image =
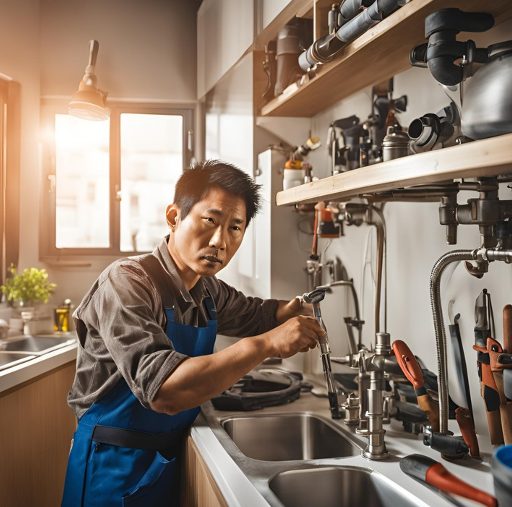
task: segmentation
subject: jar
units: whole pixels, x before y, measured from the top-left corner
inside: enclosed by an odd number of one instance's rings
[[[283,171],[283,191],[293,187],[301,185],[304,183],[305,174],[305,170],[301,169],[288,169],[284,168]]]
[[[387,128],[387,133],[383,140],[382,147],[383,161],[387,161],[409,155],[409,145],[410,139],[407,133],[402,130],[399,126],[392,125]]]

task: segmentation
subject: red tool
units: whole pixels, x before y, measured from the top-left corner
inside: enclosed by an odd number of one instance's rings
[[[480,490],[461,480],[450,472],[440,463],[426,456],[419,454],[412,454],[405,457],[400,460],[400,467],[403,472],[442,491],[455,494],[482,504],[489,507],[497,507],[497,502],[496,498],[481,490]]]
[[[429,395],[424,385],[424,380],[422,371],[413,354],[410,350],[406,343],[400,340],[395,340],[392,345],[397,361],[404,374],[414,387],[419,407],[425,412],[429,420],[433,432],[439,432],[439,410],[438,405]]]
[[[508,304],[503,308],[503,347],[505,352],[512,353],[512,305]]]
[[[455,417],[461,432],[464,441],[468,447],[471,456],[475,458],[480,458],[478,441],[476,435],[476,430],[472,414],[470,410],[459,406],[455,411]]]
[[[478,374],[480,379],[481,395],[484,400],[491,443],[494,445],[500,445],[504,443],[499,408],[500,404],[500,400],[495,380],[491,370],[490,359],[487,349],[487,337],[492,336],[491,327],[494,328],[491,309],[490,294],[484,288],[475,301],[475,325],[474,329],[475,341],[473,348],[477,353]]]
[[[487,340],[487,349],[490,360],[490,367],[499,397],[499,406],[502,430],[505,444],[512,444],[512,402],[506,398],[504,391],[503,372],[504,367],[500,362],[500,357],[504,352],[499,342],[494,339],[489,337]]]

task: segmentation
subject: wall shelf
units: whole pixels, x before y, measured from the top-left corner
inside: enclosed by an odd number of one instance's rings
[[[331,200],[345,200],[362,195],[387,191],[400,188],[432,184],[454,179],[493,176],[512,173],[512,133],[492,138],[471,142],[466,144],[409,156],[345,172],[283,191],[277,193],[276,199],[277,205],[285,205]]]
[[[342,99],[367,86],[381,82],[409,68],[409,52],[415,45],[425,42],[424,31],[424,20],[427,15],[442,8],[455,7],[468,11],[483,11],[493,13],[497,24],[512,16],[512,2],[508,0],[495,0],[491,2],[480,0],[411,0],[411,1],[345,47],[335,60],[319,67],[317,76],[306,82],[301,86],[292,85],[281,95],[272,100],[261,108],[261,116],[292,116],[311,117]],[[258,38],[259,43],[270,40],[271,36],[278,31],[277,24],[272,23]],[[302,7],[305,2],[293,1],[286,11],[286,18],[290,17],[291,9]]]

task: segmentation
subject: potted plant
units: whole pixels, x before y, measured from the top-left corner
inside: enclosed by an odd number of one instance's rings
[[[40,303],[47,303],[50,296],[56,288],[56,284],[52,283],[48,280],[48,274],[45,269],[41,269],[33,267],[24,269],[19,274],[15,266],[11,265],[9,269],[9,274],[4,284],[0,286],[0,290],[5,296],[7,303],[12,306],[17,305],[22,308],[30,307]]]

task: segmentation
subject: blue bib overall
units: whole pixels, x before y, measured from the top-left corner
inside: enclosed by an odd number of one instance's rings
[[[199,406],[171,416],[153,411],[142,406],[123,379],[107,394],[92,405],[80,419],[73,440],[69,458],[62,503],[62,507],[167,507],[179,505],[180,462],[179,454],[188,430],[200,411]],[[217,324],[215,307],[211,297],[204,298],[204,302],[209,318],[207,326],[199,327],[175,323],[173,309],[166,307],[166,298],[162,297],[167,321],[165,331],[175,350],[189,356],[212,354],[216,336]],[[144,442],[138,449],[137,444],[125,446],[124,441]],[[102,432],[111,435],[107,441],[96,436]],[[150,264],[154,265],[159,262],[153,257]],[[111,445],[112,437],[114,442],[119,438],[118,445]],[[161,287],[161,277],[154,285]],[[150,277],[155,281],[157,273]]]

